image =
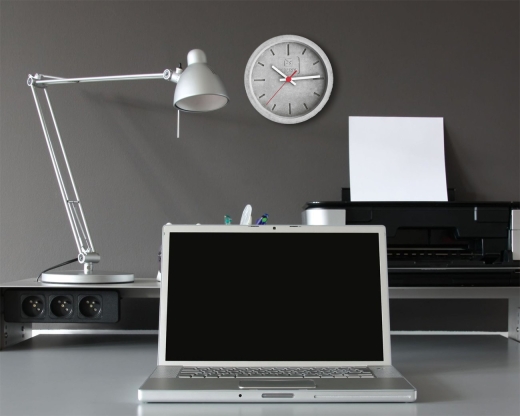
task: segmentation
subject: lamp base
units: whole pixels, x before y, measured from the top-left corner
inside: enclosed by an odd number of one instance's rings
[[[127,274],[107,272],[100,272],[84,273],[84,271],[55,271],[55,272],[42,273],[41,281],[44,283],[73,284],[100,284],[123,283],[127,283],[134,282],[134,274]]]

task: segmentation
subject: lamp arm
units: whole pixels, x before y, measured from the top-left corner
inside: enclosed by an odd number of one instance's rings
[[[51,76],[40,74],[30,75],[27,82],[29,86],[34,85],[34,86],[43,88],[49,85],[77,83],[97,82],[120,81],[139,80],[162,79],[168,80],[177,83],[182,72],[182,68],[177,68],[175,72],[169,69],[165,69],[162,73],[140,74],[128,75],[104,76],[96,77],[64,78]]]
[[[163,73],[79,78],[63,78],[38,74],[29,76],[27,82],[31,89],[55,173],[78,251],[78,261],[84,265],[84,274],[92,273],[93,263],[98,263],[101,257],[95,250],[77,190],[57,123],[46,87],[49,85],[75,83],[157,79],[164,79],[177,83],[183,70],[177,67],[176,73],[166,68]],[[48,109],[52,119],[61,154],[62,162],[65,166],[67,175],[67,181],[65,180],[56,154],[35,87],[43,88]]]

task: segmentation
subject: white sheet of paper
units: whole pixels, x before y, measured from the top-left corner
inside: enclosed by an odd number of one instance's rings
[[[349,166],[351,201],[448,201],[445,166],[443,117],[383,117],[349,116]]]

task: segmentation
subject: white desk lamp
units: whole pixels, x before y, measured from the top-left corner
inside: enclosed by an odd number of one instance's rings
[[[78,262],[83,265],[83,270],[75,271],[56,271],[42,274],[42,282],[50,283],[71,284],[125,283],[134,281],[134,275],[126,273],[121,274],[93,271],[93,264],[100,262],[100,255],[95,251],[68,161],[46,87],[56,84],[75,84],[79,83],[134,80],[163,79],[177,84],[173,100],[174,107],[179,111],[194,112],[206,112],[216,110],[226,105],[229,100],[228,95],[219,77],[208,67],[205,53],[199,49],[194,49],[189,52],[187,56],[188,67],[183,71],[180,67],[174,72],[167,68],[163,73],[79,78],[61,78],[39,74],[29,75],[27,82],[32,91],[52,162],[79,254]],[[58,160],[56,156],[35,87],[40,88],[44,91],[47,103],[61,151],[62,161],[65,165],[68,176],[68,184],[63,178]],[[178,112],[177,137],[179,137],[179,124],[180,112]]]

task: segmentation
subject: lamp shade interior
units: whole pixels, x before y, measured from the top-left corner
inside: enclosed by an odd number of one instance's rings
[[[188,97],[181,99],[175,102],[175,107],[183,111],[196,112],[206,112],[216,110],[226,105],[228,101],[227,97],[221,95],[211,94],[203,94]]]

